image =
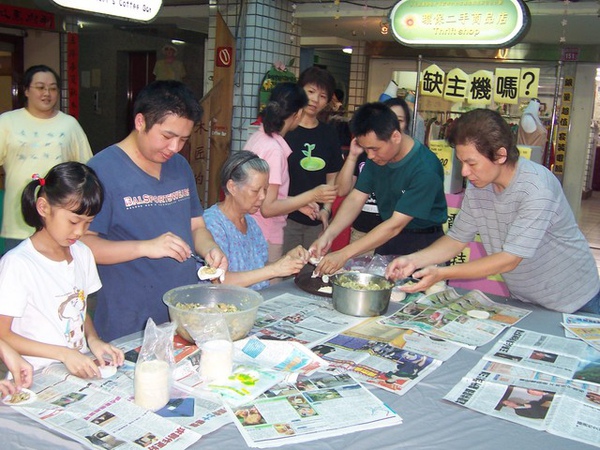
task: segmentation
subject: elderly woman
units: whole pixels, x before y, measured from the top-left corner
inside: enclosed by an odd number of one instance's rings
[[[221,171],[221,187],[226,195],[224,201],[214,205],[205,211],[204,218],[207,228],[212,234],[216,242],[226,255],[229,262],[229,268],[224,283],[247,287],[258,290],[268,286],[271,279],[289,276],[298,273],[309,259],[308,251],[299,246],[291,250],[277,261],[267,264],[268,254],[268,245],[256,221],[251,215],[260,209],[269,187],[269,164],[251,151],[239,151],[232,153],[225,163]]]

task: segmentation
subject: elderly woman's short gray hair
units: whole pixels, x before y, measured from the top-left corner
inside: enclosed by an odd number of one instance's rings
[[[269,174],[269,166],[267,162],[251,151],[242,150],[238,151],[232,152],[229,157],[225,162],[221,170],[221,188],[225,194],[229,194],[227,187],[227,182],[230,180],[237,184],[245,184],[251,170],[261,173]]]

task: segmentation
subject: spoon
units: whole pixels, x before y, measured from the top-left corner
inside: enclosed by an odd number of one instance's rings
[[[199,256],[193,252],[192,251],[190,257],[194,258],[197,262],[204,265],[205,263],[205,261]]]

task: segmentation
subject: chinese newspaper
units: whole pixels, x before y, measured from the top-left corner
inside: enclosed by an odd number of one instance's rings
[[[305,442],[367,429],[373,429],[402,424],[401,418],[349,375],[321,375],[317,374],[309,378],[303,378],[292,384],[288,383],[277,385],[252,402],[229,410],[237,419],[235,423],[248,446],[261,448],[274,447],[288,444]]]
[[[390,316],[381,319],[381,324],[411,329],[435,337],[451,341],[460,345],[472,348],[487,344],[499,335],[504,329],[515,324],[531,312],[528,310],[494,302],[481,292],[476,290],[461,294],[451,288],[441,292],[422,297],[415,302],[407,303],[402,309]]]

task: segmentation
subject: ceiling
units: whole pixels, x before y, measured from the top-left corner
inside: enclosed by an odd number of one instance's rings
[[[335,49],[350,45],[356,40],[369,41],[395,42],[391,32],[386,35],[380,33],[381,23],[385,21],[391,8],[396,4],[396,0],[296,0],[288,2],[295,5],[295,19],[301,28],[301,45]],[[566,46],[600,46],[600,0],[524,0],[531,13],[531,26],[521,43],[559,45],[562,37]],[[162,36],[166,38],[193,39],[194,34],[208,34],[209,0],[163,0],[163,5],[157,17],[152,23],[146,24],[123,23],[99,18],[94,20],[95,24],[114,25],[119,27]],[[271,0],[275,2],[283,2],[289,0]],[[32,0],[38,4],[41,0]]]
[[[301,26],[301,45],[337,48],[347,45],[356,40],[394,42],[391,32],[385,36],[380,33],[381,22],[386,21],[389,11],[398,2],[394,0],[342,0],[338,2],[331,0],[295,0],[295,17]],[[540,44],[559,44],[563,36],[566,45],[580,46],[585,45],[600,46],[600,0],[530,0],[525,2],[531,13],[531,27],[521,42]],[[208,0],[163,0],[163,6],[154,24],[176,24],[177,28],[208,33]]]

